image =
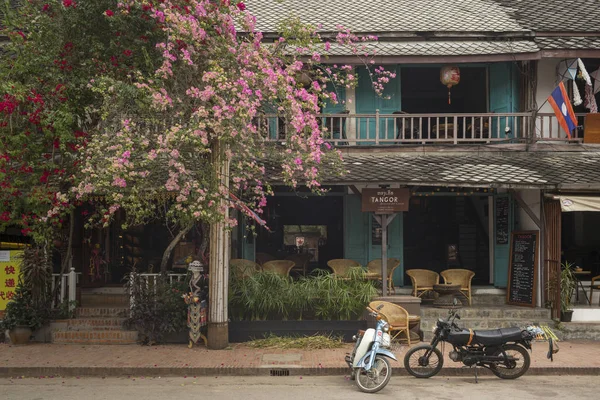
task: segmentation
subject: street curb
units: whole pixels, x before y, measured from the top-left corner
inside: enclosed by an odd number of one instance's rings
[[[262,367],[184,367],[180,368],[168,367],[22,367],[0,367],[0,377],[4,378],[21,377],[117,377],[186,377],[209,376],[316,376],[349,375],[349,369],[342,367],[328,367],[322,368],[294,366],[266,366]],[[531,367],[525,375],[547,376],[558,375],[600,375],[600,367]],[[454,376],[474,376],[475,372],[472,368],[443,368],[437,376],[449,377]],[[403,367],[393,367],[393,376],[410,376]],[[477,368],[478,376],[493,375],[490,371],[483,368]]]

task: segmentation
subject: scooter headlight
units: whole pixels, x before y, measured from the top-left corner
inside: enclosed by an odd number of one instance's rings
[[[385,323],[387,324],[383,325],[382,330],[385,332],[389,332],[389,324]]]

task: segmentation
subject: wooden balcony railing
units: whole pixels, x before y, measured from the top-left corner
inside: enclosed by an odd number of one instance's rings
[[[317,117],[329,143],[338,146],[368,146],[414,144],[434,144],[503,143],[547,140],[558,141],[580,141],[583,137],[583,121],[585,114],[576,114],[580,124],[569,139],[558,123],[554,113],[537,113],[535,124],[532,123],[533,113],[519,113],[427,114],[411,114],[400,112],[389,114],[376,113],[374,114],[322,114]],[[255,120],[259,130],[267,140],[276,142],[284,141],[291,126],[286,123],[285,118],[267,114]]]

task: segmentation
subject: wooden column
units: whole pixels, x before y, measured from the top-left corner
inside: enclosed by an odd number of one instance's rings
[[[224,349],[229,345],[228,338],[228,299],[229,265],[230,237],[224,222],[210,224],[209,282],[209,295],[207,345],[208,349]],[[224,148],[217,142],[212,149],[213,166],[217,178],[221,186],[229,189],[229,161],[224,152]],[[223,220],[229,219],[229,206],[227,200],[223,198],[219,201],[224,210]]]
[[[546,199],[543,204],[544,208],[544,237],[545,241],[544,246],[544,280],[547,284],[544,287],[544,300],[552,303],[552,317],[556,318],[560,317],[560,283],[561,261],[561,208],[558,201]]]

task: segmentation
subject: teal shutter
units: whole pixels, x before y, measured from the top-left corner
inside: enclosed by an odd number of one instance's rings
[[[247,224],[253,224],[253,221],[249,221],[244,215],[240,217],[241,222],[239,225],[239,243],[241,244],[240,249],[240,258],[255,261],[255,239],[254,232],[248,229],[247,228]]]
[[[386,84],[383,96],[378,96],[375,92],[372,85],[372,80],[365,66],[358,68],[358,85],[356,89],[356,112],[359,114],[375,114],[378,109],[380,113],[380,139],[395,139],[396,135],[393,118],[385,118],[385,115],[401,110],[401,89],[400,68],[397,66],[386,66],[386,70],[392,70],[396,73],[396,77]],[[376,131],[376,124],[374,118],[361,118],[358,124],[357,138],[371,139],[375,139]],[[373,142],[362,142],[358,144],[373,144]],[[389,96],[389,100],[384,98]],[[371,67],[373,71],[375,67]]]
[[[393,280],[395,286],[403,286],[404,271],[403,248],[403,213],[398,213],[392,222],[388,227],[388,253],[387,258],[396,258],[400,260],[400,265],[394,272]],[[376,222],[373,217],[373,213],[368,213],[369,217],[368,235],[369,247],[369,254],[368,261],[381,258],[382,245],[374,245],[372,242],[372,238],[373,226]]]
[[[510,240],[513,227],[513,221],[514,209],[511,195],[507,194],[497,194],[494,199],[494,210],[493,214],[494,218],[494,231],[493,235],[494,239],[494,286],[497,287],[503,288],[507,287],[510,250]],[[508,209],[508,239],[506,244],[498,244],[496,234],[496,213],[497,203],[499,198],[507,198],[509,206]]]
[[[503,63],[494,63],[489,66],[489,104],[491,113],[512,113],[518,111],[519,97],[518,89],[519,85],[519,75],[514,63],[507,62]],[[512,118],[502,118],[498,119],[494,118],[492,121],[492,127],[491,136],[495,138],[498,137],[498,129],[500,133],[500,138],[513,138],[517,132],[514,130],[519,129],[520,124]],[[505,137],[505,128],[508,127],[512,130],[509,135]]]
[[[370,225],[368,219],[369,213],[363,213],[361,210],[361,198],[356,195],[345,195],[344,214],[344,258],[355,260],[364,266],[366,266],[368,254],[367,249],[368,242],[367,231]]]

